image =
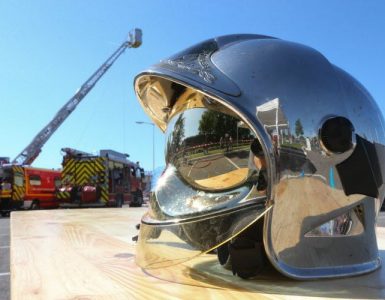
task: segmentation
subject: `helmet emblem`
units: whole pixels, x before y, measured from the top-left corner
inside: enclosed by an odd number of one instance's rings
[[[169,59],[162,62],[167,64],[175,68],[184,70],[185,71],[199,76],[205,81],[210,84],[214,82],[216,78],[212,73],[209,61],[212,53],[211,51],[202,51],[204,52],[194,54],[182,55],[184,56],[174,59]]]

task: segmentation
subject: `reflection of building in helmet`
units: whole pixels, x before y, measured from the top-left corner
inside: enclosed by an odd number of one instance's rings
[[[151,197],[149,213],[143,218],[138,246],[137,262],[144,268],[160,268],[183,262],[201,253],[216,252],[220,263],[242,277],[255,276],[269,260],[282,274],[299,279],[346,276],[366,273],[378,268],[380,264],[375,234],[375,219],[385,192],[385,168],[378,163],[385,159],[384,121],[376,104],[367,91],[351,76],[331,63],[317,51],[308,47],[274,38],[256,35],[230,35],[202,42],[163,61],[137,76],[135,80],[135,89],[140,102],[146,112],[166,134],[166,167]]]
[[[265,129],[270,135],[273,141],[277,143],[284,143],[284,139],[287,140],[289,133],[289,124],[280,105],[280,101],[278,97],[274,99],[256,107],[256,115],[257,117],[263,125]]]

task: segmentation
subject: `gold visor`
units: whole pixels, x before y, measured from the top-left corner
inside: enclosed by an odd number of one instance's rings
[[[166,134],[166,167],[153,189],[150,201],[150,209],[142,220],[137,248],[136,261],[144,269],[158,269],[183,263],[201,254],[215,252],[216,248],[232,239],[261,218],[267,212],[265,187],[260,181],[263,156],[262,148],[254,132],[245,122],[226,106],[198,92],[187,90],[180,94],[168,115]]]
[[[155,269],[169,267],[186,262],[202,254],[210,252],[235,237],[262,217],[270,209],[265,206],[264,201],[254,202],[235,210],[231,210],[204,216],[195,219],[193,218],[186,221],[166,222],[155,223],[148,214],[144,217],[141,224],[139,239],[136,249],[136,261],[139,266],[145,269]]]

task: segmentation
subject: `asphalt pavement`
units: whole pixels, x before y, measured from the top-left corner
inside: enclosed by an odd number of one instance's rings
[[[0,217],[0,300],[6,300],[10,299],[10,225],[9,218]]]

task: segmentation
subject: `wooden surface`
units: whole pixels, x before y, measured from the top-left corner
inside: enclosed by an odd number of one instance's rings
[[[11,299],[170,299],[323,299],[327,298],[340,299],[385,299],[385,267],[375,272],[366,275],[336,280],[296,281],[285,278],[272,269],[268,269],[258,279],[246,280],[239,279],[218,265],[212,255],[206,255],[184,264],[157,271],[145,272],[136,265],[134,260],[135,244],[131,239],[136,233],[135,227],[146,208],[121,208],[50,210],[15,212],[11,214]],[[378,228],[380,254],[385,261],[385,228]]]

